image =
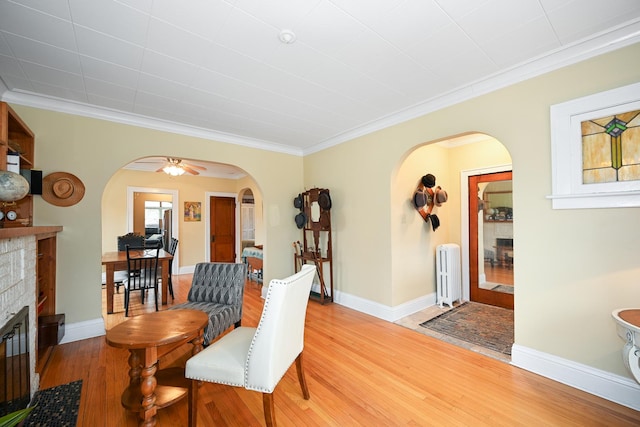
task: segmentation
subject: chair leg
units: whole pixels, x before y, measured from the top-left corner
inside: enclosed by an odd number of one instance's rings
[[[265,420],[267,427],[276,427],[275,412],[274,402],[273,397],[273,393],[263,393],[263,404]]]
[[[168,281],[168,290],[170,295],[173,301],[175,299],[172,285],[172,280],[171,275],[169,272]]]
[[[309,400],[310,396],[304,373],[303,366],[303,362],[302,351],[296,359],[296,367],[298,378],[302,391],[304,399]]]
[[[190,382],[188,394],[188,403],[189,407],[188,412],[188,422],[190,427],[195,427],[197,424],[197,409],[198,389],[199,385],[197,380],[191,380]]]
[[[124,297],[125,313],[125,317],[128,317],[129,299],[129,291],[126,289],[125,288]]]
[[[159,288],[157,282],[156,283],[154,288],[154,292],[155,306],[156,311],[158,311],[158,290]]]

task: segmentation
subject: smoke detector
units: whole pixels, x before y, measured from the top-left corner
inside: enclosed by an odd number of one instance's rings
[[[295,42],[296,40],[296,36],[294,32],[290,30],[285,29],[280,32],[279,37],[280,41],[285,44],[291,44]]]

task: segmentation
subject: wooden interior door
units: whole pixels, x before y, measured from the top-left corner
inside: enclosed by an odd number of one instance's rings
[[[494,288],[493,284],[485,282],[481,284],[481,277],[485,276],[482,270],[498,268],[510,269],[509,273],[513,276],[514,263],[513,238],[511,238],[510,257],[504,257],[505,247],[499,247],[500,242],[496,241],[505,239],[497,239],[489,248],[484,248],[483,238],[484,234],[484,221],[487,214],[487,208],[480,198],[482,188],[488,183],[504,181],[510,182],[512,178],[512,171],[470,176],[468,184],[469,206],[469,266],[470,300],[486,304],[512,309],[514,308],[514,294],[499,290],[503,286],[498,286]],[[495,252],[500,250],[501,257],[491,258],[497,260],[500,264],[494,267],[494,263],[485,264],[485,249]],[[503,225],[509,223],[505,218]],[[511,217],[511,226],[514,219]],[[513,281],[511,286],[515,287]],[[510,259],[510,263],[505,262]]]
[[[210,262],[235,262],[235,232],[236,228],[235,223],[235,199],[231,197],[220,197],[212,196],[210,199]]]

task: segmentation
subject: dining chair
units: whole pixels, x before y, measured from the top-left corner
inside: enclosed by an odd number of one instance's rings
[[[133,248],[128,245],[126,246],[127,258],[127,270],[128,276],[123,282],[124,294],[125,316],[128,317],[131,295],[132,291],[141,291],[141,303],[144,304],[145,296],[149,288],[154,290],[155,307],[158,312],[158,257],[159,249],[143,249]]]
[[[186,361],[185,376],[191,380],[189,391],[189,425],[195,426],[197,421],[197,402],[199,381],[210,382],[245,388],[263,393],[263,404],[266,426],[276,426],[273,391],[291,365],[295,362],[303,397],[308,400],[310,396],[303,370],[304,327],[309,296],[316,269],[311,265],[305,265],[300,272],[282,280],[274,279],[270,282],[265,299],[263,311],[257,328],[243,327],[236,328],[191,358]]]
[[[173,258],[170,258],[168,265],[168,290],[171,297],[173,301],[174,298],[174,293],[172,285],[172,272]],[[166,251],[173,256],[175,256],[177,250],[178,244],[178,239],[172,237],[169,243],[168,248],[166,248]]]

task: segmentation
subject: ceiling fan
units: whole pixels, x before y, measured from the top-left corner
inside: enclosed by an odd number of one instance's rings
[[[189,173],[193,175],[199,175],[199,172],[196,170],[206,170],[206,168],[198,165],[183,163],[182,159],[172,158],[166,158],[166,164],[162,167],[156,170],[156,172],[163,172],[169,175],[174,176],[178,176],[184,174],[185,172]]]

